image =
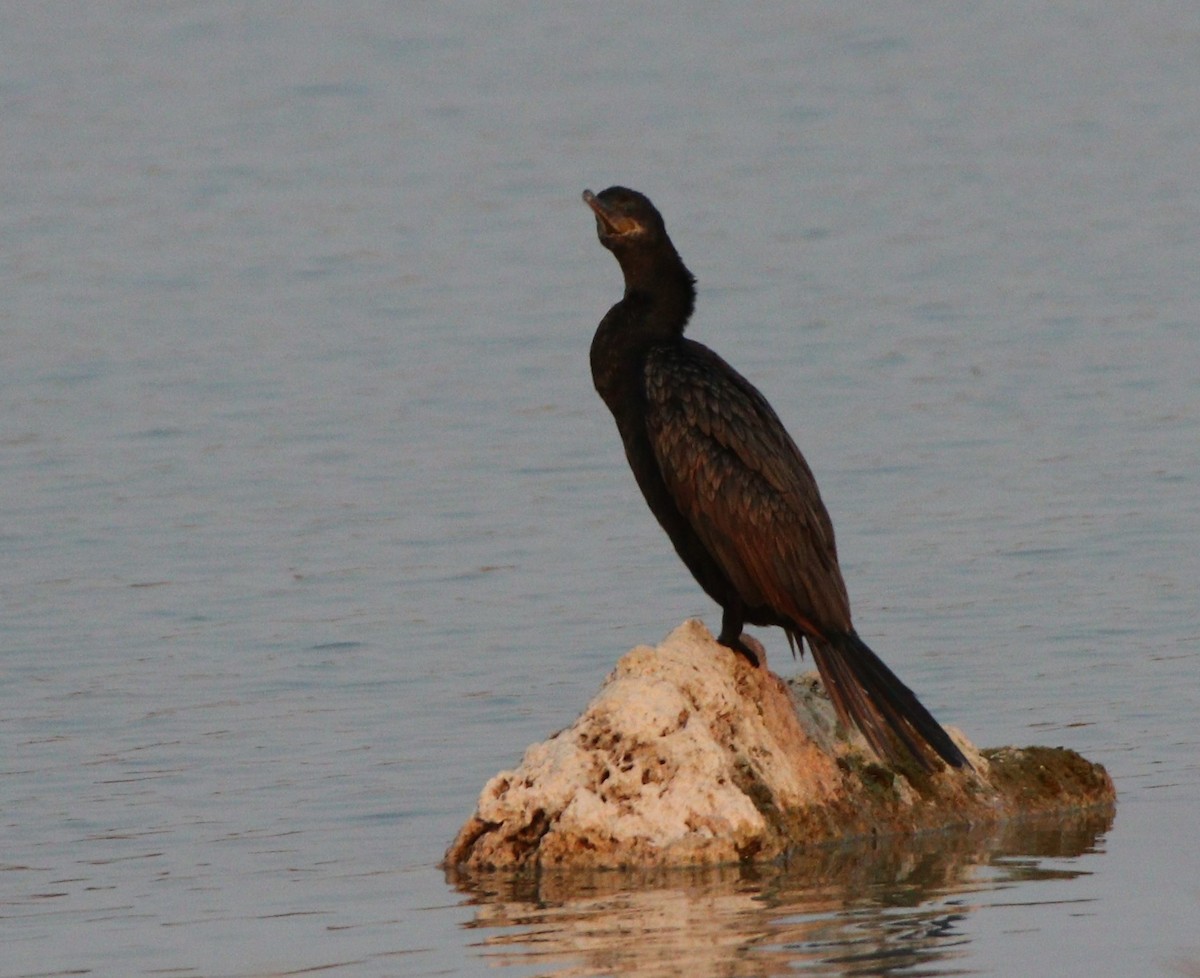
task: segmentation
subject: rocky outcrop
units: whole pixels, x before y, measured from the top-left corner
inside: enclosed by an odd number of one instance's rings
[[[980,752],[954,729],[949,731],[974,766],[974,771],[895,769],[880,765],[859,734],[839,731],[836,716],[815,673],[787,682],[720,646],[700,621],[688,621],[656,648],[637,647],[624,656],[574,725],[528,749],[518,769],[499,773],[485,785],[475,811],[446,853],[445,864],[473,869],[654,867],[773,860],[794,849],[863,835],[891,835],[1113,805],[1116,791],[1104,769],[1063,748],[1005,748]]]

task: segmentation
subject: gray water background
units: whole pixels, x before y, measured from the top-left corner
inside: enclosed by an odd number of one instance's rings
[[[836,3],[740,6],[353,3],[38,3],[0,6],[0,975],[879,974],[1110,975],[1196,973],[1200,952],[1198,579],[1200,564],[1200,7],[1188,2]],[[1027,842],[922,889],[894,866],[852,884],[740,877],[611,886],[594,899],[500,896],[452,888],[435,865],[488,777],[574,718],[621,653],[695,615],[718,621],[643,507],[587,370],[587,343],[621,283],[578,193],[621,181],[658,202],[701,291],[691,335],[717,348],[767,394],[809,457],[833,516],[860,631],[939,715],[982,744],[1067,744],[1110,768],[1121,796],[1116,823],[1065,854]],[[791,669],[780,633],[764,632],[775,668]]]

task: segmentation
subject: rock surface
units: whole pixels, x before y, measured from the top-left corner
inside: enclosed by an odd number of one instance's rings
[[[1116,791],[1104,769],[1062,748],[1005,748],[980,752],[953,728],[947,728],[976,769],[972,772],[944,771],[934,774],[880,766],[859,734],[838,734],[836,716],[814,672],[788,684],[765,668],[756,668],[718,643],[701,622],[681,624],[657,649],[641,645],[625,655],[574,725],[527,750],[518,770],[499,773],[485,785],[475,811],[446,852],[445,865],[476,869],[648,867],[773,860],[792,849],[866,835],[891,835],[1113,805]]]

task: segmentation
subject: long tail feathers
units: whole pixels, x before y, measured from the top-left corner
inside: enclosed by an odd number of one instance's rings
[[[937,768],[934,753],[954,768],[971,767],[970,763],[946,732],[911,691],[853,632],[809,641],[814,659],[830,697],[842,721],[859,729],[879,757],[896,765],[911,756],[927,772]]]

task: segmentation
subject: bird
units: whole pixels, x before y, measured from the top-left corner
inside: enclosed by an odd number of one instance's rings
[[[713,350],[683,335],[696,302],[695,280],[670,239],[662,215],[642,192],[614,185],[597,194],[585,189],[582,198],[594,214],[599,241],[615,258],[624,276],[624,294],[599,322],[589,350],[594,386],[614,417],[632,473],[648,505],[696,582],[723,609],[719,642],[758,667],[760,658],[742,633],[745,625],[782,627],[794,653],[806,643],[842,725],[857,727],[879,759],[898,768],[911,759],[924,772],[972,767],[959,747],[911,691],[858,635],[853,626],[847,589],[839,566],[833,526],[808,463],[764,395]]]

